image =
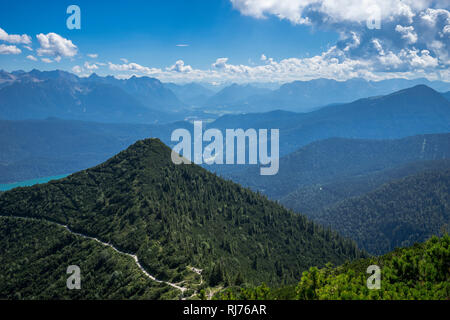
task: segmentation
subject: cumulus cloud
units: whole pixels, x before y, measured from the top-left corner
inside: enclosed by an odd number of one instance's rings
[[[94,59],[98,58],[98,54],[87,54],[88,57]]]
[[[114,64],[110,62],[108,62],[109,69],[114,71],[118,71],[135,72],[148,75],[161,72],[161,69],[145,67],[139,64],[135,63]]]
[[[355,60],[354,66],[367,65],[366,72],[379,75],[392,72],[407,73],[420,73],[431,74],[438,78],[446,75],[444,71],[450,67],[450,15],[448,2],[435,0],[296,0],[230,0],[235,8],[245,15],[260,19],[272,16],[289,21],[294,24],[304,24],[330,31],[334,30],[339,33],[339,39],[331,51],[321,57],[325,60],[336,59],[341,63]],[[367,27],[367,21],[375,18],[379,19],[381,29],[372,30]]]
[[[81,67],[77,65],[73,67],[72,70],[72,71],[76,73],[80,73],[83,72],[83,71],[82,67]]]
[[[409,26],[405,27],[400,25],[397,25],[395,29],[395,31],[399,32],[402,36],[402,38],[407,40],[408,43],[412,44],[417,42],[418,38],[417,34],[414,32],[414,28],[413,26]]]
[[[87,68],[85,69],[92,71],[92,70],[96,70],[99,68],[95,63],[91,64],[90,64],[86,61],[84,64],[84,68]]]
[[[53,63],[53,60],[52,60],[48,58],[41,58],[41,61],[45,63]]]
[[[37,54],[40,56],[44,56],[44,55],[56,57],[73,57],[77,54],[78,50],[77,46],[73,44],[71,40],[66,39],[55,33],[41,34],[35,35],[41,47],[37,49]]]
[[[26,58],[29,60],[34,61],[38,61],[38,59],[32,55],[28,55]]]
[[[166,69],[169,71],[174,71],[184,73],[190,72],[193,70],[191,66],[185,64],[183,60],[177,60],[176,63],[168,68]]]
[[[20,54],[21,52],[21,50],[14,45],[10,45],[0,44],[0,54],[6,55],[11,54]]]
[[[3,41],[10,43],[17,44],[29,44],[33,41],[31,41],[31,37],[25,34],[21,35],[8,34],[6,31],[1,28],[0,29],[0,40]]]
[[[312,24],[315,20],[319,19],[323,22],[331,23],[342,22],[365,22],[372,17],[375,12],[379,12],[382,19],[385,19],[400,16],[410,18],[418,11],[428,8],[435,1],[431,0],[363,0],[290,0],[230,0],[234,7],[243,14],[257,18],[265,18],[270,15],[274,15],[281,19],[285,19],[297,24]]]

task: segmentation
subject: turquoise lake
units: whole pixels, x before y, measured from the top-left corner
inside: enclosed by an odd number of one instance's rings
[[[52,180],[56,180],[61,179],[68,176],[68,174],[64,174],[64,175],[51,176],[29,180],[7,184],[0,184],[0,191],[5,191],[10,190],[17,187],[21,187],[32,186],[32,185],[46,183]]]

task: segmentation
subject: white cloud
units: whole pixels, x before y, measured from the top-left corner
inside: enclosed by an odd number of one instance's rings
[[[115,71],[120,71],[135,72],[148,75],[161,72],[161,69],[144,67],[136,63],[127,63],[119,65],[120,64],[114,64],[108,61],[109,69]]]
[[[0,29],[0,40],[3,41],[10,43],[17,44],[30,44],[31,42],[31,37],[25,34],[21,35],[8,34],[6,31],[1,28]]]
[[[38,59],[32,55],[28,55],[26,58],[33,61],[38,61]]]
[[[20,54],[22,51],[14,45],[10,45],[0,44],[0,54],[6,55],[11,54]]]
[[[71,40],[66,39],[55,33],[50,33],[46,34],[40,34],[36,35],[40,45],[40,47],[37,51],[38,55],[41,56],[45,55],[57,57],[72,57],[76,55],[78,50],[77,46],[73,44]]]
[[[344,22],[342,21],[359,23],[364,22],[373,15],[375,8],[380,12],[382,19],[386,19],[399,16],[405,17],[411,19],[417,11],[423,10],[432,4],[434,0],[338,0],[239,0],[230,0],[234,7],[245,15],[257,18],[265,18],[270,15],[275,16],[279,18],[288,20],[295,24],[311,24],[315,19],[314,15],[324,16],[328,23]]]
[[[48,58],[41,58],[41,61],[45,63],[53,63],[53,60],[52,60]]]
[[[402,36],[403,39],[406,39],[407,42],[411,44],[413,44],[417,42],[418,38],[417,34],[414,31],[414,27],[412,26],[405,27],[400,25],[397,25],[395,29],[395,31],[399,32]]]
[[[126,64],[129,62],[126,58],[120,58],[121,61]]]
[[[212,64],[212,67],[215,68],[222,69],[220,68],[225,68],[226,64],[228,60],[228,58],[220,58],[216,59],[216,62]]]
[[[72,70],[72,71],[76,73],[80,73],[83,72],[83,71],[82,67],[81,67],[77,65],[73,67]]]
[[[88,57],[94,59],[98,58],[98,54],[87,54]]]
[[[177,47],[187,47],[190,45],[186,44],[176,44]]]
[[[84,67],[88,70],[97,70],[98,68],[98,67],[95,63],[91,64],[90,65],[87,61],[84,63]]]
[[[391,76],[392,71],[409,75],[428,75],[438,77],[448,74],[442,70],[448,70],[450,66],[450,16],[448,1],[432,0],[254,0],[230,0],[235,8],[243,14],[259,19],[263,19],[272,16],[289,21],[294,24],[301,24],[312,25],[316,28],[335,31],[341,36],[332,50],[321,57],[329,62],[338,59],[339,65],[344,66],[351,62],[355,66],[366,65],[365,74],[376,76]],[[381,30],[370,30],[366,24],[367,19],[377,11],[381,20]],[[246,69],[241,66],[225,67],[223,61],[217,61],[212,67],[237,71]],[[262,60],[271,66],[274,61],[266,60],[262,56]],[[329,64],[330,67],[336,68],[337,64]],[[363,73],[361,69],[356,73]]]
[[[190,72],[193,70],[191,66],[187,65],[185,65],[183,60],[177,60],[175,64],[168,68],[166,69],[169,71],[173,71],[185,73]]]
[[[33,48],[31,46],[25,45],[23,47],[30,51],[33,51]]]

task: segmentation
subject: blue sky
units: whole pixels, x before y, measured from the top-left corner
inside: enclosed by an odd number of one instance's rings
[[[377,78],[426,76],[448,80],[450,15],[444,1],[372,0],[380,4],[382,29],[368,30],[366,23],[367,8],[360,5],[361,1],[353,0],[334,1],[324,0],[199,0],[174,1],[0,1],[0,8],[0,52],[0,68],[9,71],[21,69],[28,70],[35,68],[44,70],[63,69],[86,76],[93,72],[103,75],[110,74],[120,77],[147,75],[157,77],[164,81],[253,82],[286,81],[324,77],[340,79],[355,77]],[[69,30],[66,26],[66,9],[72,3],[81,8],[81,30]],[[409,5],[409,11],[404,9],[403,5]]]

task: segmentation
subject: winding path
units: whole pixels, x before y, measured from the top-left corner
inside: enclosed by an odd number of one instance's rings
[[[73,231],[66,225],[51,221],[43,219],[39,219],[30,217],[6,216],[0,215],[0,217],[4,217],[21,219],[25,219],[39,221],[43,221],[57,225],[64,228],[69,232],[75,235],[82,237],[86,239],[93,240],[103,245],[111,248],[120,254],[128,256],[132,258],[135,262],[139,269],[143,272],[145,276],[152,280],[156,282],[165,284],[177,289],[184,293],[188,288],[170,282],[159,280],[147,272],[140,263],[137,255],[121,251],[109,243],[104,242],[97,238]],[[201,284],[203,280],[201,274],[202,270],[194,268],[195,267],[190,267],[191,271],[196,273],[200,275],[201,279]]]

